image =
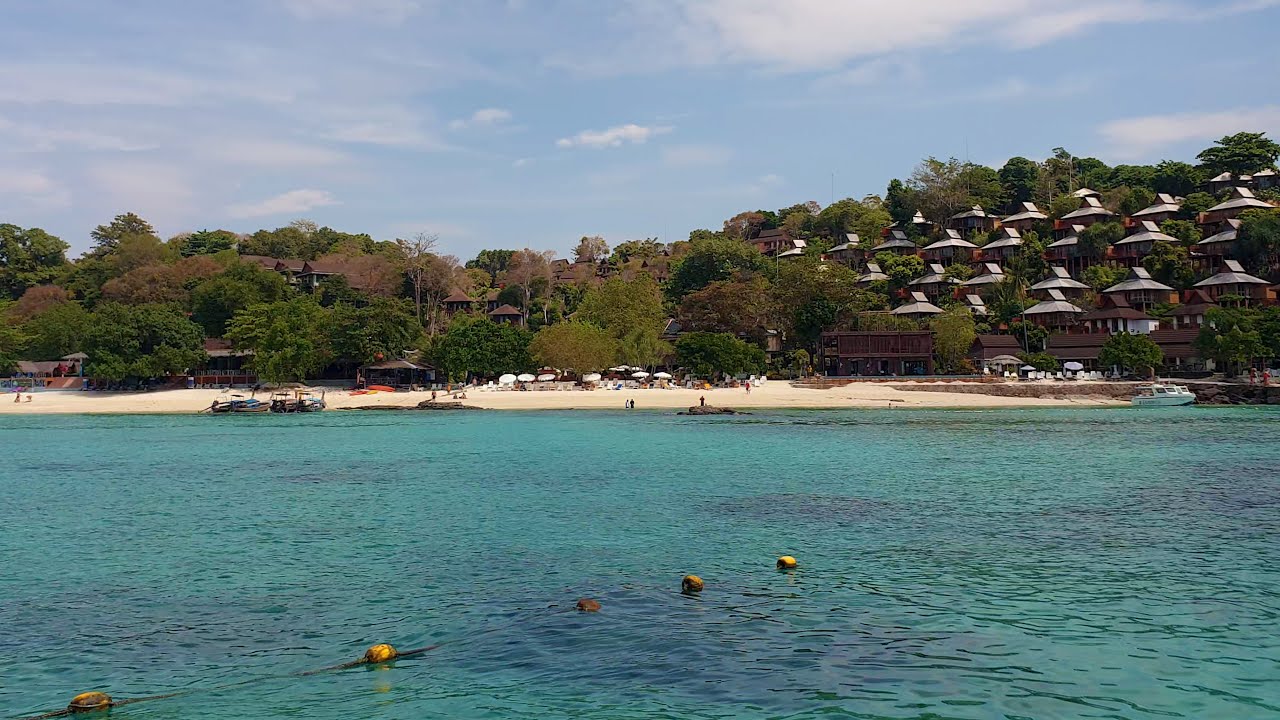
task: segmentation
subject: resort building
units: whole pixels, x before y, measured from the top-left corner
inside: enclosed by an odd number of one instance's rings
[[[988,290],[993,286],[1003,281],[1006,277],[1000,266],[994,263],[984,263],[978,268],[978,273],[970,279],[960,283],[962,287],[975,290],[980,293]]]
[[[1001,220],[1002,229],[1012,229],[1018,232],[1024,232],[1031,229],[1036,222],[1048,221],[1048,216],[1041,212],[1034,202],[1022,202],[1019,211]]]
[[[922,251],[922,255],[926,262],[949,264],[953,262],[960,262],[966,264],[971,263],[977,246],[961,236],[960,232],[954,229],[947,229],[943,238],[924,247]]]
[[[917,291],[909,293],[909,302],[892,310],[891,314],[912,319],[921,320],[944,313],[942,309],[931,303],[926,295]]]
[[[1087,227],[1098,222],[1106,221],[1116,216],[1114,212],[1104,209],[1097,194],[1082,196],[1080,208],[1063,216],[1058,223],[1059,228],[1067,228],[1077,225]]]
[[[1023,314],[1028,321],[1053,331],[1066,332],[1077,323],[1080,317],[1085,314],[1084,310],[1068,301],[1062,293],[1054,288],[1047,291],[1048,298],[1024,310]]]
[[[1181,203],[1179,199],[1164,193],[1159,193],[1152,205],[1131,215],[1130,220],[1137,222],[1148,221],[1158,224],[1177,216],[1181,209]]]
[[[1236,178],[1229,172],[1224,172],[1206,181],[1204,188],[1207,193],[1212,195],[1216,195],[1236,185]]]
[[[934,263],[927,266],[926,274],[909,282],[908,285],[914,290],[931,300],[935,301],[942,297],[951,295],[953,287],[960,283],[957,279],[946,276],[944,266]]]
[[[974,205],[971,209],[955,214],[947,221],[948,229],[957,231],[964,236],[968,236],[978,232],[988,232],[995,229],[999,222],[998,218],[990,215],[979,205]]]
[[[1073,279],[1065,267],[1052,266],[1048,276],[1043,280],[1033,285],[1029,288],[1033,295],[1041,299],[1047,299],[1049,290],[1055,290],[1068,299],[1078,299],[1091,289],[1088,285]]]
[[[933,337],[930,331],[907,331],[903,332],[828,332],[820,335],[818,364],[827,376],[894,376],[931,375],[933,371]]]
[[[857,285],[861,286],[865,286],[875,282],[884,281],[889,279],[887,274],[883,273],[879,265],[875,263],[867,263],[865,272],[856,280]]]
[[[1219,231],[1199,241],[1194,248],[1195,253],[1204,258],[1203,264],[1213,271],[1221,266],[1223,259],[1232,257],[1239,230],[1242,224],[1239,219],[1229,219],[1219,225]]]
[[[1244,187],[1234,187],[1229,199],[1210,208],[1201,215],[1200,225],[1216,228],[1227,220],[1235,218],[1247,210],[1256,209],[1270,209],[1276,207],[1271,204],[1256,197],[1251,189]]]
[[[844,242],[835,246],[822,255],[822,259],[852,265],[859,261],[865,253],[860,246],[861,241],[857,233],[846,233]]]
[[[872,254],[883,252],[890,252],[900,255],[911,255],[916,254],[919,248],[916,244],[909,239],[904,231],[896,229],[890,230],[886,240],[870,250]]]
[[[1274,168],[1268,168],[1256,173],[1252,176],[1254,189],[1259,190],[1266,190],[1275,188],[1280,185],[1280,176]]]
[[[1046,259],[1066,267],[1072,275],[1080,274],[1089,264],[1088,259],[1082,252],[1079,243],[1079,235],[1085,228],[1081,225],[1071,225],[1064,236],[1046,246]]]
[[[784,228],[774,228],[761,231],[753,243],[761,254],[771,257],[778,256],[785,256],[788,252],[799,250],[801,255],[807,245],[806,241],[789,237]]]
[[[1183,293],[1182,302],[1172,309],[1170,316],[1171,329],[1199,329],[1206,324],[1206,315],[1209,310],[1218,306],[1203,289],[1191,289]]]
[[[1220,272],[1194,285],[1194,288],[1202,290],[1215,302],[1220,302],[1227,298],[1240,298],[1234,302],[1246,305],[1259,305],[1275,299],[1275,292],[1267,281],[1246,273],[1241,265],[1236,260],[1224,260]]]
[[[1016,358],[1023,350],[1017,339],[1013,335],[1003,334],[978,334],[971,346],[968,357],[976,368],[987,367],[998,361],[1003,360],[1007,362],[1011,360],[1023,364]]]
[[[1131,267],[1141,264],[1141,260],[1150,254],[1154,243],[1160,241],[1172,244],[1180,244],[1177,239],[1160,231],[1159,227],[1154,221],[1144,220],[1134,226],[1135,232],[1116,242],[1113,246],[1111,256],[1120,266]]]
[[[504,304],[487,313],[488,317],[496,323],[505,323],[520,326],[524,326],[524,317],[521,311],[508,304]]]
[[[1020,252],[1023,241],[1020,231],[1014,227],[1004,224],[992,239],[980,248],[980,257],[982,262],[1002,263]]]
[[[472,310],[477,302],[476,300],[460,290],[456,289],[442,301],[443,310],[447,315],[451,316],[459,312],[466,312]]]
[[[1088,333],[1100,333],[1105,334],[1125,332],[1136,334],[1148,334],[1158,328],[1159,322],[1144,312],[1131,306],[1122,293],[1103,295],[1098,308],[1080,317]]]
[[[1083,200],[1083,199],[1091,197],[1101,199],[1101,193],[1086,187],[1087,188],[1081,188],[1071,193],[1072,197]]]
[[[1173,288],[1152,279],[1148,271],[1142,267],[1134,267],[1129,269],[1129,275],[1127,279],[1103,291],[1103,296],[1121,297],[1131,307],[1145,311],[1157,305],[1176,302],[1177,295]]]
[[[988,313],[985,303],[981,296],[976,294],[966,294],[963,299],[964,306],[973,314],[975,318],[983,318],[987,317]]]

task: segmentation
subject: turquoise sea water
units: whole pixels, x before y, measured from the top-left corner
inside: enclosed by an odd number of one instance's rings
[[[686,418],[642,412],[399,414],[343,413],[282,417],[0,417],[7,458],[0,465],[0,717],[20,716],[63,707],[75,693],[96,688],[122,698],[192,689],[194,694],[115,709],[112,718],[1036,718],[1280,718],[1280,414],[1270,409],[774,412],[735,418]],[[287,675],[350,660],[383,640],[405,649],[440,643],[434,651],[389,665],[294,678]],[[679,595],[680,577],[692,571],[707,581],[700,597]],[[604,610],[591,616],[568,610],[579,597],[597,598]],[[780,553],[799,557],[800,570],[779,574],[772,566]]]

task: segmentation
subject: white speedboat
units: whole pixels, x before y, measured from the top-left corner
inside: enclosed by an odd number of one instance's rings
[[[1192,404],[1196,402],[1196,395],[1183,386],[1173,385],[1153,384],[1138,387],[1138,394],[1131,398],[1131,403],[1135,406],[1179,406]]]

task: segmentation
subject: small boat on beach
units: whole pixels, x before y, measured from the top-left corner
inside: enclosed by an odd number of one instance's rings
[[[254,398],[235,393],[236,394],[227,394],[217,397],[205,411],[215,414],[234,413],[258,413],[270,411],[270,404]]]
[[[1196,395],[1184,386],[1174,385],[1152,384],[1137,387],[1138,394],[1131,398],[1132,405],[1139,407],[1174,406],[1184,406],[1196,403]]]
[[[269,408],[272,413],[306,413],[323,411],[326,407],[323,393],[318,396],[313,393],[300,391],[291,392],[278,392],[272,396]]]

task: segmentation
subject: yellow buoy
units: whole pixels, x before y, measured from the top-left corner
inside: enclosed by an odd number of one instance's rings
[[[582,612],[597,612],[601,609],[601,605],[597,600],[583,598],[577,601],[575,609]]]
[[[682,592],[689,593],[694,593],[701,592],[704,587],[704,582],[699,576],[693,575],[686,575],[682,581]]]
[[[71,713],[87,712],[110,708],[112,704],[112,700],[110,696],[102,692],[93,691],[79,694],[72,699],[67,709]]]
[[[797,567],[797,560],[792,556],[783,556],[777,559],[776,567],[781,570],[786,569],[793,569]]]
[[[364,655],[362,659],[364,663],[375,664],[384,663],[396,659],[398,654],[394,647],[389,644],[378,644],[369,648]]]

